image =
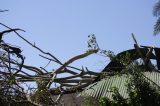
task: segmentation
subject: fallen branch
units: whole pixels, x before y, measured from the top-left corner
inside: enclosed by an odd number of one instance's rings
[[[54,77],[53,76],[64,69],[65,68],[70,64],[75,61],[82,58],[86,57],[94,53],[96,53],[100,50],[98,49],[93,49],[89,50],[82,54],[76,56],[70,59],[59,68],[56,70],[52,72],[52,80],[49,81],[47,85],[47,88],[49,88],[54,80]]]

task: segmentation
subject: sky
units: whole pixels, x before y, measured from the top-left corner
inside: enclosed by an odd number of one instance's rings
[[[160,47],[160,45],[158,42],[160,39],[160,35],[153,36],[153,27],[155,23],[157,18],[153,16],[152,11],[156,0],[0,0],[0,9],[6,9],[10,11],[4,13],[0,13],[0,22],[1,22],[13,28],[20,28],[25,30],[27,32],[20,32],[20,34],[31,42],[35,44],[42,49],[51,53],[59,59],[60,61],[64,62],[72,57],[85,52],[88,49],[87,46],[88,35],[95,34],[98,43],[101,49],[108,50],[118,53],[128,49],[133,49],[133,40],[131,37],[131,33],[134,33],[139,45],[154,46]],[[12,33],[4,36],[4,42],[19,46],[23,50],[22,54],[26,56],[25,64],[32,65],[38,67],[42,67],[46,65],[48,61],[38,56],[40,53],[17,36]],[[100,72],[108,63],[108,58],[101,56],[97,55],[93,55],[87,58],[77,61],[71,65],[81,68],[82,66],[87,67],[91,70]],[[47,68],[50,70],[58,67],[54,62]],[[0,25],[0,31],[5,29]]]

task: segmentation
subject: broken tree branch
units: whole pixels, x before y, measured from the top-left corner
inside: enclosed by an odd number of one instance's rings
[[[100,50],[98,49],[92,49],[90,50],[89,50],[82,54],[76,56],[70,59],[59,68],[57,70],[53,71],[52,78],[53,79],[49,81],[47,85],[47,88],[49,88],[54,80],[54,77],[53,77],[57,72],[61,71],[68,66],[68,65],[77,60],[88,56],[94,53],[96,53]]]

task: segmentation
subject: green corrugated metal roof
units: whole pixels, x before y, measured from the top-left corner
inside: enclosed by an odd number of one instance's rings
[[[95,97],[96,99],[100,99],[102,97],[107,97],[111,99],[112,99],[112,95],[111,88],[115,87],[119,88],[119,93],[125,98],[129,97],[128,96],[127,91],[127,87],[124,85],[128,84],[125,82],[130,79],[128,78],[127,78],[125,74],[123,74],[121,75],[107,76],[107,78],[103,79],[102,80],[92,84],[88,86],[85,90],[81,92],[80,96],[86,95]],[[143,75],[149,80],[147,81],[152,81],[156,84],[160,86],[160,73],[156,72],[143,72]]]

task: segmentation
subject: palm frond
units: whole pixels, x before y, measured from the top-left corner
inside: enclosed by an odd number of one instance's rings
[[[157,17],[160,16],[160,0],[158,0],[158,2],[154,5],[153,10],[153,15]]]
[[[160,16],[157,20],[156,24],[154,26],[154,35],[158,35],[156,34],[160,33]]]

